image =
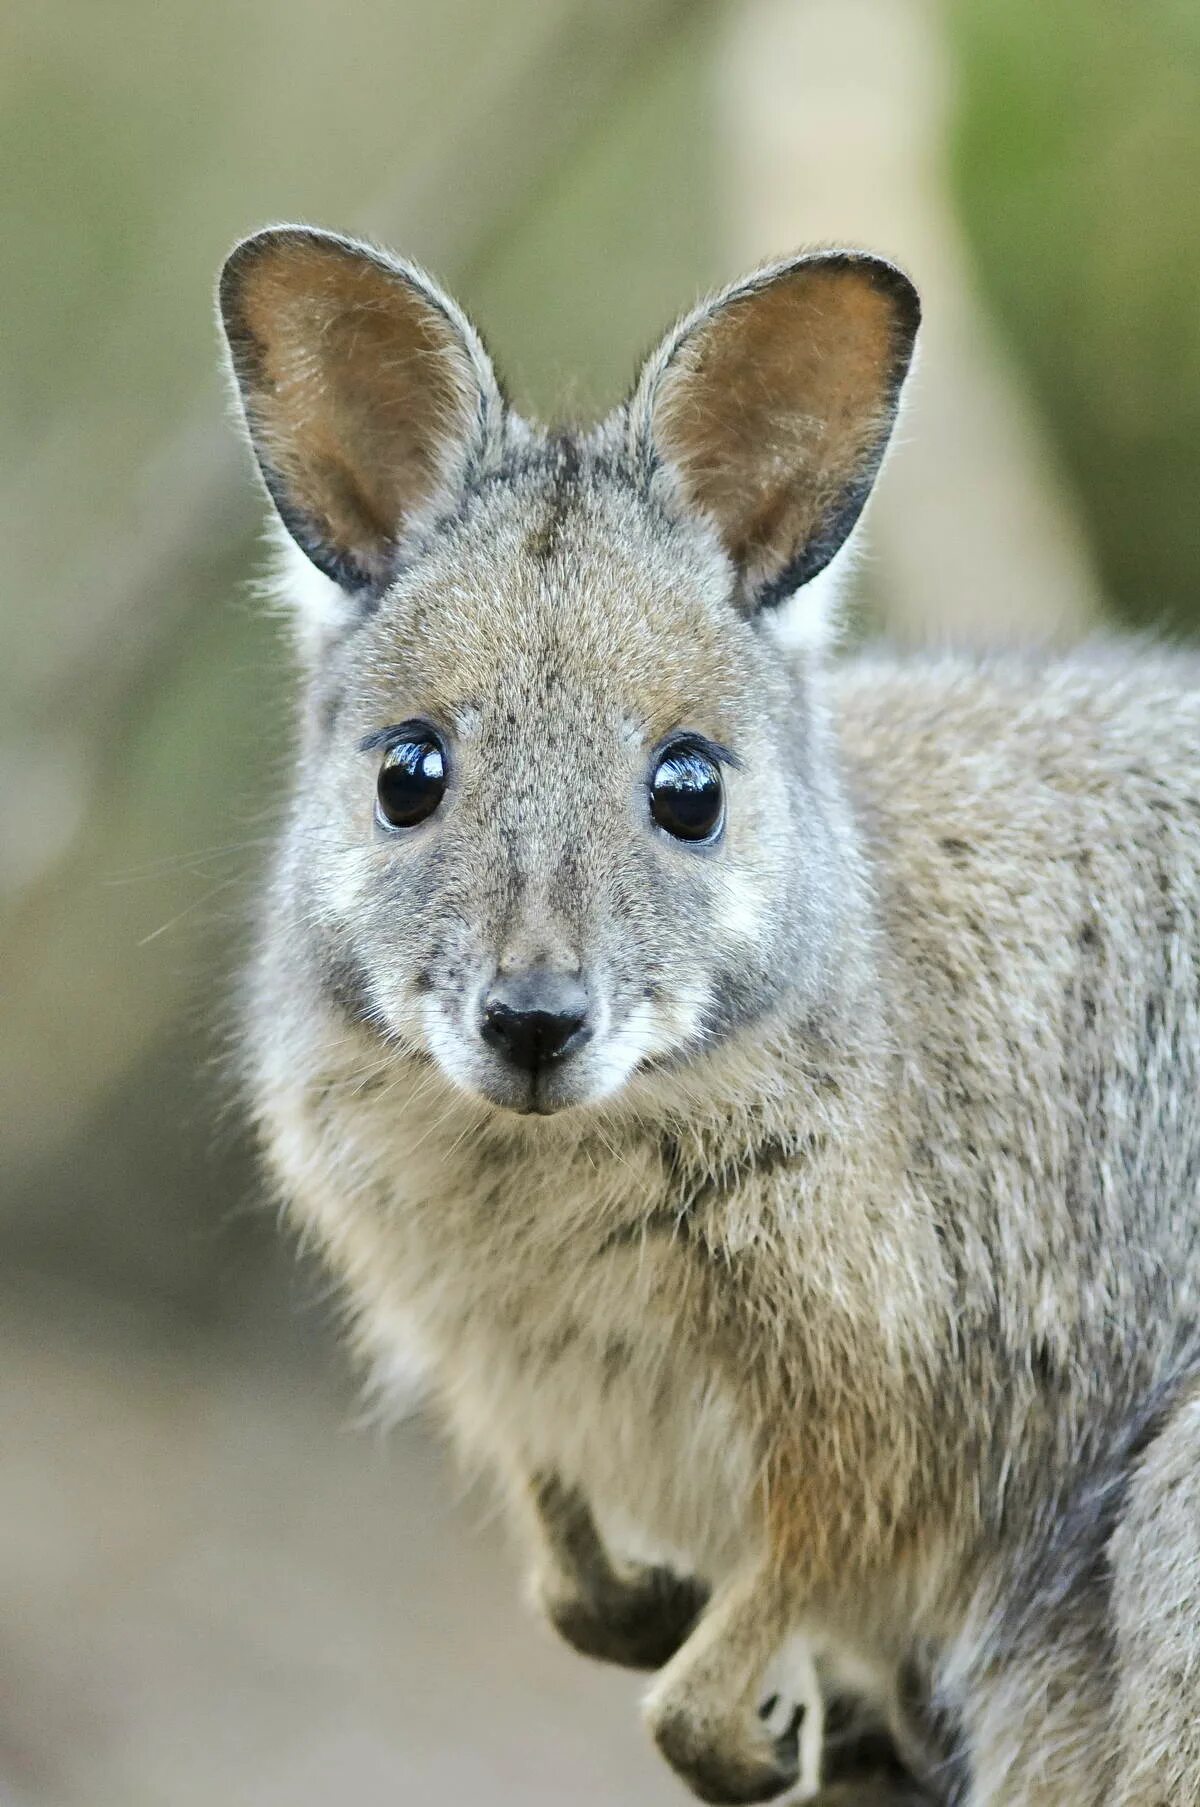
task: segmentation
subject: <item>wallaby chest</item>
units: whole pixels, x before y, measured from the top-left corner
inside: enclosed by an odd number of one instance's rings
[[[719,1573],[745,1544],[747,1504],[753,1500],[753,1429],[714,1323],[730,1309],[709,1262],[673,1227],[682,1204],[679,1178],[652,1145],[602,1157],[591,1143],[551,1151],[492,1146],[481,1138],[448,1154],[405,1157],[392,1140],[385,1157],[395,1191],[402,1195],[403,1250],[395,1273],[407,1307],[416,1313],[456,1429],[470,1450],[516,1452],[529,1471],[553,1470],[585,1489],[599,1511],[656,1545],[679,1551]]]

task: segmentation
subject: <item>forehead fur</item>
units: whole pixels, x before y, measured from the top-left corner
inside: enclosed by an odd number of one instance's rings
[[[555,700],[566,722],[571,701],[639,710],[652,737],[695,713],[732,709],[745,687],[747,658],[758,664],[758,634],[730,605],[733,574],[715,539],[699,523],[667,517],[606,463],[601,450],[559,439],[472,492],[454,517],[442,523],[384,600],[368,628],[371,704],[381,708],[397,687],[416,704],[457,712]]]

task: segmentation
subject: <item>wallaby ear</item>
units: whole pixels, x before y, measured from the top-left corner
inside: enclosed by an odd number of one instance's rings
[[[258,233],[237,244],[220,274],[219,307],[246,423],[262,475],[284,525],[313,564],[349,591],[381,591],[395,574],[398,544],[420,513],[460,487],[503,405],[486,351],[462,313],[423,273],[366,245],[309,228],[275,227]]]
[[[750,611],[780,603],[824,568],[845,541],[866,502],[888,443],[920,319],[919,297],[909,280],[889,262],[864,254],[839,251],[813,254],[762,271],[701,306],[671,334],[643,372],[631,408],[631,431],[653,468],[667,467],[686,506],[699,510],[714,526],[740,575],[741,605]]]

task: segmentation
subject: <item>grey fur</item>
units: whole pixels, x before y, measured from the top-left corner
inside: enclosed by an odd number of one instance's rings
[[[498,1473],[536,1550],[534,1592],[576,1641],[605,1655],[670,1656],[645,1708],[664,1753],[708,1799],[760,1799],[812,1763],[764,1714],[770,1665],[799,1632],[831,1674],[871,1694],[926,1795],[983,1807],[1195,1807],[1200,1801],[1200,1209],[1200,671],[1192,657],[1121,645],[987,661],[869,656],[829,666],[810,589],[791,603],[794,650],[652,436],[658,359],[630,407],[587,434],[546,436],[490,402],[487,466],[400,536],[396,578],[369,607],[311,584],[299,635],[311,678],[294,800],[264,910],[246,1017],[246,1066],[268,1162],[291,1209],[345,1283],[363,1355],[386,1380],[415,1346],[463,1450]],[[596,1035],[535,1090],[500,1070],[475,1033],[479,989],[498,962],[584,968],[596,1003]],[[667,843],[643,810],[647,750],[678,726],[706,732],[733,749],[725,840],[707,851]],[[373,829],[371,732],[419,714],[445,728],[454,772],[449,806],[402,844]],[[712,1594],[688,1637],[697,1588],[649,1635],[644,1605],[684,1563]],[[650,1569],[608,1555],[597,1530],[658,1555]],[[869,1799],[908,1800],[919,1783],[878,1775]]]

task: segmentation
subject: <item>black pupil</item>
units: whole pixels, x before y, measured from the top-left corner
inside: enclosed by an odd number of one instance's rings
[[[432,814],[442,800],[446,786],[444,754],[436,739],[427,737],[402,740],[391,746],[385,755],[378,775],[377,792],[379,812],[389,825],[398,827],[413,826]]]
[[[686,840],[702,840],[710,837],[720,824],[723,805],[723,792],[719,769],[708,755],[696,748],[678,747],[668,751],[660,761],[654,775],[651,791],[651,812],[655,821],[675,837]]]

